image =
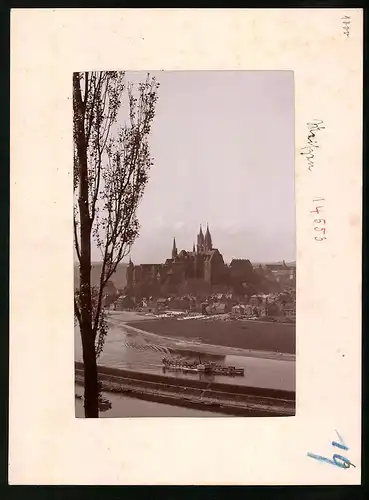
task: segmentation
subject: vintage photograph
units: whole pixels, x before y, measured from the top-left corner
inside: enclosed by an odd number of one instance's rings
[[[74,214],[74,327],[75,349],[75,413],[78,418],[157,417],[262,417],[295,415],[296,250],[294,139],[294,75],[292,71],[92,71],[73,73]]]

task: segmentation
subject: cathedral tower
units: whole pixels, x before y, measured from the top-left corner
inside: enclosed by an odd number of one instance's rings
[[[178,250],[177,252],[176,241],[174,237],[173,241],[172,256],[173,261],[178,255]]]
[[[203,234],[201,224],[200,227],[200,231],[197,237],[197,252],[200,253],[204,251],[205,245],[205,241],[204,236]]]
[[[207,228],[204,240],[205,251],[207,251],[207,252],[212,250],[212,240],[211,235],[210,233],[208,224],[207,223]]]
[[[129,263],[126,270],[126,275],[127,287],[130,288],[133,286],[134,276],[134,265],[130,256],[129,261]]]

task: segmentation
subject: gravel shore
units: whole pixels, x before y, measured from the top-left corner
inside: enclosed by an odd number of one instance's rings
[[[195,320],[183,321],[175,319],[152,319],[146,318],[144,321],[128,320],[127,325],[168,338],[177,338],[191,341],[196,340],[204,344],[208,344],[250,350],[286,353],[291,354],[295,354],[295,334],[296,330],[295,325],[291,324],[277,323],[260,323],[256,321],[223,321]]]

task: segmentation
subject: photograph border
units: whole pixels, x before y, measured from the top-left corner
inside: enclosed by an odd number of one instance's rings
[[[318,469],[312,465],[308,466],[306,464],[311,462],[305,460],[304,463],[306,467],[305,469],[305,473],[304,477],[308,476],[308,470],[314,472],[312,475],[314,475],[314,479],[312,479],[314,482],[310,484],[325,484],[326,482],[327,481],[337,483],[335,482],[340,483],[342,480],[342,476],[334,473],[335,471],[333,473],[331,468],[329,473],[327,468],[323,470],[327,473],[322,475]],[[11,390],[13,390],[11,405],[11,412],[10,417],[11,425],[10,434],[11,450],[12,448],[14,454],[15,450],[14,446],[12,447],[15,443],[12,439],[12,428],[14,433],[14,428],[15,422],[13,417],[14,415],[14,411],[16,411],[17,407],[20,403],[19,398],[17,400],[17,395],[14,391],[15,387],[14,385],[15,381],[14,377],[16,374],[13,369],[12,371],[11,378]],[[326,419],[321,422],[320,421],[321,427],[315,427],[315,430],[319,430],[318,431],[319,436],[315,435],[314,440],[314,442],[319,441],[321,437],[322,440],[328,439],[329,441],[329,437],[325,437],[327,436],[327,432],[331,429],[332,425],[332,423]],[[319,25],[320,27],[319,20],[325,17],[324,16],[329,14],[323,12],[322,17],[320,18],[317,13],[318,12],[311,12],[311,17],[307,20],[306,20],[308,28],[309,26],[312,30],[312,28],[311,24],[309,24],[313,18],[318,23],[314,25],[315,33],[314,31],[315,35],[321,36],[322,34],[319,30]],[[42,471],[48,475],[48,477],[47,481],[51,481],[54,485],[55,484],[55,480],[58,484],[61,477],[60,472],[61,469],[58,471],[54,469],[53,471]],[[13,318],[11,317],[12,340],[13,344],[16,338],[15,333],[16,331],[16,335],[24,341],[25,338],[23,333],[23,336],[19,337],[20,333],[19,327],[20,325],[15,330],[14,323],[14,315]],[[15,88],[15,101],[19,105],[23,104],[26,109],[24,98],[24,96],[21,92],[21,89],[17,88]],[[336,212],[334,216],[334,217],[331,218],[332,222],[332,229],[337,228],[338,230],[338,221],[340,224],[341,230],[342,232],[342,220],[338,220],[340,215],[342,215],[338,208],[337,214]],[[23,473],[23,477],[26,481],[26,482],[30,481],[34,481],[36,479],[36,480],[38,484],[41,480],[39,475],[38,481],[35,477],[35,475],[31,478],[28,474],[26,470],[23,468],[19,469],[20,463],[18,466],[18,471],[22,471],[20,472]],[[361,247],[360,242],[360,237],[358,237],[357,231],[357,229],[355,233],[349,233],[354,237],[353,242],[355,245],[354,259],[358,258],[357,257],[357,250],[359,245]],[[357,133],[359,128],[360,130],[360,125],[359,121],[355,121],[356,125],[356,129],[354,126],[354,130],[352,130],[347,134],[349,135],[353,133],[356,135],[348,137],[346,138],[348,139],[352,137],[354,139],[352,144],[356,144],[356,148],[357,146]],[[311,431],[307,430],[307,432],[306,436],[302,438],[303,442],[299,444],[302,449],[306,448],[307,443],[312,441],[311,440]],[[358,435],[356,435],[356,437],[354,432],[350,430],[349,432],[350,436],[350,440],[352,437],[352,441],[354,441],[354,445],[355,449],[357,449],[360,442],[360,436],[358,441]],[[356,311],[357,311],[354,300],[354,297],[349,297],[350,302],[347,304],[350,312],[353,312],[356,316]],[[344,415],[340,415],[340,420],[346,422],[346,424],[344,424],[345,428],[347,424],[346,419],[350,417],[350,416],[353,417],[352,409],[350,410],[350,412],[348,408]],[[15,355],[15,348],[14,344],[11,350],[11,362],[15,367],[18,362],[18,367],[19,365],[19,357],[18,359],[14,357]],[[299,122],[297,126],[298,131],[296,129],[297,136],[299,139],[298,143],[301,143],[302,137],[303,136],[302,132],[303,124]],[[57,360],[56,367],[55,365],[54,369],[50,371],[55,375],[59,371],[57,370],[62,370],[62,366],[61,365],[60,360]],[[55,419],[56,413],[53,412],[57,412],[58,408],[57,406],[53,406],[49,409],[49,413],[48,416],[50,417],[54,417]],[[19,154],[18,149],[16,153],[17,154],[16,158],[12,157],[12,169],[13,167],[20,164],[18,163],[21,158],[18,158]],[[17,223],[16,229],[13,223],[14,219],[14,215],[13,213],[12,222],[13,233],[15,229],[17,230],[17,232],[22,229],[24,229],[24,224],[19,224],[19,228]],[[358,353],[356,349],[353,349],[355,350],[351,352],[350,350],[350,346],[344,344],[347,353],[347,349],[354,356],[357,361],[357,357]],[[23,181],[17,177],[17,170],[15,167],[14,172],[13,182],[15,179],[22,184],[22,182],[26,182],[27,179],[23,179]],[[353,164],[357,165],[358,160],[360,163],[360,159],[358,155],[358,151],[357,150],[352,159],[353,160]],[[357,99],[357,97],[352,97],[353,100],[354,98],[354,106],[356,106],[356,110],[360,113],[360,109],[357,108],[361,99]],[[15,215],[16,215],[18,210],[18,214],[22,214],[22,208],[24,207],[19,206],[19,198],[17,197],[18,205],[14,208],[16,208]],[[13,196],[16,196],[16,195],[22,187],[18,185],[16,191],[14,188],[14,183],[12,186],[12,190]],[[354,419],[355,423],[355,425],[354,426],[357,432],[360,426],[360,424],[357,420],[356,414]],[[13,291],[15,289],[16,291],[18,285],[14,280],[14,274],[11,278],[13,287]],[[54,458],[59,460],[58,464],[60,465],[64,464],[65,467],[66,463],[64,460],[60,461],[61,457],[59,456],[55,456]],[[292,449],[290,447],[290,443],[286,443],[287,450],[287,454],[292,453]],[[310,422],[309,422],[313,428],[316,423],[317,425],[317,421],[313,419],[315,418],[310,418]],[[361,16],[360,15],[361,13],[356,8],[355,13],[357,21]],[[356,367],[353,371],[353,377],[356,378],[358,374],[358,368]],[[32,453],[36,453],[36,455],[34,455],[28,456],[28,463],[35,463],[33,462],[29,462],[29,460],[32,456],[37,457],[37,451],[33,450],[32,449]],[[203,474],[205,473],[205,477],[204,475],[202,481],[207,481],[207,472],[203,470],[202,471]],[[302,201],[306,202],[309,197],[310,196],[304,196],[302,195],[301,201]],[[316,39],[315,42],[311,42],[312,46],[311,50],[315,50],[313,49],[316,48]],[[322,82],[320,82],[321,87],[319,87],[322,94],[323,96],[324,94],[324,86],[321,86]],[[20,444],[21,440],[25,438],[25,436],[21,437],[20,433],[17,439]],[[33,427],[36,432],[35,434],[40,431],[41,431],[41,427]],[[30,18],[31,24],[32,22],[32,16],[34,15],[34,11],[31,15],[28,11],[27,14]],[[355,274],[358,270],[356,265],[354,265],[352,269]],[[43,459],[45,459],[48,454],[51,450],[50,449],[48,453],[45,448],[43,448],[43,451],[46,452],[46,457],[44,454]],[[269,477],[273,477],[273,474],[271,474],[272,469],[268,469],[268,473]],[[331,162],[332,161],[336,159],[336,155],[335,157],[333,153],[330,157]],[[348,387],[349,382],[346,380],[344,380],[345,388],[349,388]],[[55,27],[55,25],[51,25],[49,29],[48,33],[52,33],[53,26]],[[303,272],[300,270],[300,266],[298,263],[298,255],[297,258],[297,266],[299,269],[299,274]],[[337,368],[337,365],[333,364],[333,368],[332,369],[334,373]],[[300,463],[300,459],[296,459],[296,466],[298,467]],[[311,249],[309,245],[308,244],[306,250],[305,248],[305,253],[309,251]],[[63,151],[62,157],[61,159],[65,160],[66,156],[64,152]],[[31,164],[32,164],[32,160],[34,161],[35,160],[34,156],[29,158]],[[34,385],[35,381],[36,380],[30,378],[30,383],[32,382]],[[32,422],[32,416],[35,417],[36,415],[29,415],[30,421]],[[264,465],[268,468],[272,464],[268,463]],[[356,80],[354,86],[357,90],[356,84],[357,86],[358,81]],[[337,172],[337,167],[342,165],[338,165],[338,163],[335,163],[336,170]],[[285,478],[282,473],[281,479],[283,482]],[[19,56],[19,52],[15,51],[15,56]],[[306,272],[304,269],[304,273],[303,278],[306,278]],[[80,476],[83,482],[84,480],[85,482],[86,478]],[[25,50],[30,50],[30,47],[24,47]],[[18,234],[12,234],[12,238],[16,237],[17,235]],[[355,328],[357,327],[357,323],[355,320],[354,326]],[[21,264],[19,260],[19,259],[16,260],[17,264]],[[20,272],[22,271],[22,266],[20,265],[19,273]],[[25,347],[29,346],[28,345],[26,340],[24,348]],[[345,108],[344,110],[347,114],[348,110],[349,109]],[[344,171],[343,170],[342,174],[346,175],[348,174]],[[326,144],[328,143],[329,145],[329,141],[326,137]],[[141,444],[142,442],[145,438],[141,438],[140,440]],[[347,194],[347,199],[351,193],[352,195],[351,190],[349,194]],[[345,243],[343,243],[343,246],[345,250],[346,248]],[[325,103],[321,102],[322,107],[324,108],[324,104]],[[262,476],[259,475],[259,480],[261,479],[262,481]],[[62,111],[62,116],[63,116],[65,120],[65,113],[64,115]],[[354,187],[354,192],[355,192],[357,196],[357,189],[356,191]],[[21,429],[18,425],[17,429],[21,431]],[[355,478],[356,476],[355,484],[357,480],[358,479],[356,474]],[[357,37],[355,36],[356,40],[360,43],[360,40],[357,40]],[[334,37],[332,41],[331,39],[331,43],[334,43]],[[34,87],[28,90],[30,90],[34,91]],[[335,136],[335,140],[337,143],[337,136]],[[324,153],[322,149],[322,155],[324,158]],[[64,23],[63,28],[64,30],[66,26]],[[324,36],[327,36],[327,33],[325,31]],[[307,121],[308,120],[312,119],[309,117],[307,117]],[[257,484],[258,484],[258,477],[256,477]],[[300,99],[297,99],[298,103],[300,103]],[[60,132],[64,131],[64,129],[60,129]],[[347,229],[347,225],[345,223],[345,229]],[[48,385],[49,389],[51,389],[51,385]],[[333,385],[329,386],[333,389],[334,387]],[[28,140],[27,136],[23,139]],[[281,425],[280,432],[282,429],[283,425]],[[37,148],[37,144],[35,144],[34,147]],[[333,195],[332,190],[332,188],[330,194]],[[45,200],[41,198],[40,202]],[[357,285],[356,280],[355,283],[354,287]],[[14,297],[11,297],[12,301],[14,300]],[[13,311],[13,316],[16,311],[17,310]],[[140,425],[137,427],[141,427],[141,431],[143,429]],[[105,474],[108,472],[105,468]],[[138,479],[134,474],[133,477]],[[204,43],[204,39],[202,39],[202,43]],[[17,65],[16,64],[15,67],[15,71],[17,67]],[[12,107],[12,111],[14,114],[14,110]],[[354,203],[353,207],[357,207]],[[359,216],[359,220],[361,223],[361,219]],[[13,266],[14,264],[14,256],[13,258]],[[321,404],[325,404],[324,400]],[[261,38],[262,42],[265,39]],[[357,53],[355,53],[357,58],[358,57]],[[359,77],[360,83],[361,85],[361,80]],[[301,194],[301,189],[299,194],[300,196]],[[357,301],[357,299],[356,294],[352,294],[355,295]],[[29,439],[29,435],[27,435],[28,440]],[[60,14],[60,10],[58,14],[59,16]],[[145,28],[147,28],[147,25],[145,25]],[[320,68],[321,71],[324,68]],[[346,90],[350,90],[348,88],[348,86]],[[13,124],[13,127],[17,125]],[[65,140],[63,144],[66,144]],[[47,151],[48,154],[51,151]],[[326,156],[324,160],[327,160]],[[303,174],[297,174],[301,176]],[[58,198],[58,201],[60,201],[60,198]],[[335,208],[337,208],[337,205],[335,205]],[[28,232],[27,234],[24,236],[28,236]],[[45,234],[41,234],[42,237]],[[17,319],[17,317],[15,314],[15,318]],[[361,351],[360,353],[360,359],[361,357]],[[361,370],[361,366],[359,370],[360,372]],[[43,434],[39,434],[40,437]],[[228,478],[227,483],[229,480],[229,475]],[[273,481],[276,479],[270,479]],[[321,161],[324,162],[323,158]],[[52,181],[51,177],[49,180]],[[54,377],[50,376],[51,379]],[[329,381],[332,382],[331,378]],[[254,11],[253,13],[253,14],[257,11]],[[53,97],[55,98],[55,93]],[[341,168],[340,170],[340,175],[341,173]],[[12,266],[11,268],[11,273],[12,271]],[[323,344],[322,348],[322,350],[324,346]],[[329,397],[328,399],[327,397],[328,401],[329,403]],[[35,411],[33,408],[31,410]],[[41,449],[37,449],[40,451],[41,451]],[[15,36],[16,34],[17,33],[13,34]],[[354,60],[357,62],[357,59]],[[14,129],[11,130],[14,132]],[[301,165],[301,162],[298,164]],[[52,402],[55,404],[55,401]],[[36,422],[34,421],[33,421],[34,424]],[[42,114],[41,112],[41,116],[42,118]],[[356,222],[356,226],[357,228],[357,224]],[[301,236],[301,232],[300,230],[300,234]],[[14,306],[14,302],[12,305]],[[50,404],[51,400],[49,400]],[[351,424],[352,422],[353,420],[351,420]],[[18,453],[18,457],[20,456]],[[346,475],[346,479],[347,481],[347,477]],[[192,28],[190,29],[193,29],[193,25]],[[359,193],[361,190],[360,188]],[[47,102],[50,103],[50,101]],[[342,109],[339,110],[342,111]],[[37,118],[40,119],[40,117]],[[347,153],[346,150],[345,153]],[[55,179],[52,180],[55,181]],[[66,187],[65,184],[64,187]],[[311,184],[310,187],[312,187]],[[349,185],[346,186],[349,187]],[[312,373],[309,374],[312,375]],[[40,380],[37,381],[40,382]],[[19,405],[18,408],[20,408]],[[309,416],[312,417],[312,415]],[[323,483],[320,482],[323,481]],[[60,43],[60,38],[59,41]],[[46,52],[46,47],[45,50]],[[31,94],[34,95],[36,94]],[[342,93],[341,96],[342,98]],[[14,156],[14,151],[13,154]],[[360,193],[359,196],[360,198]],[[52,215],[51,213],[50,216]],[[333,241],[334,243],[334,238]],[[11,243],[12,245],[12,240]],[[361,273],[361,268],[360,271]],[[361,279],[361,274],[360,277]],[[52,310],[55,312],[53,309]],[[361,324],[361,319],[360,322]],[[360,344],[361,346],[361,341]],[[63,351],[66,352],[68,351]],[[38,357],[39,359],[39,354]],[[301,384],[301,379],[300,382]],[[352,394],[351,397],[353,396]],[[37,410],[36,413],[37,415]],[[131,471],[132,473],[132,468]],[[51,472],[51,477],[50,475]],[[292,483],[295,484],[297,483]],[[51,380],[50,381],[51,384]],[[311,478],[311,474],[310,477]]]

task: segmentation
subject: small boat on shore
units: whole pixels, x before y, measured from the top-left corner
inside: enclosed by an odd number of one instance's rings
[[[191,362],[173,359],[163,358],[163,369],[166,370],[176,372],[180,371],[184,373],[205,373],[214,375],[235,376],[244,376],[244,368],[237,368],[233,366],[227,366],[219,365],[214,363],[206,362]]]

